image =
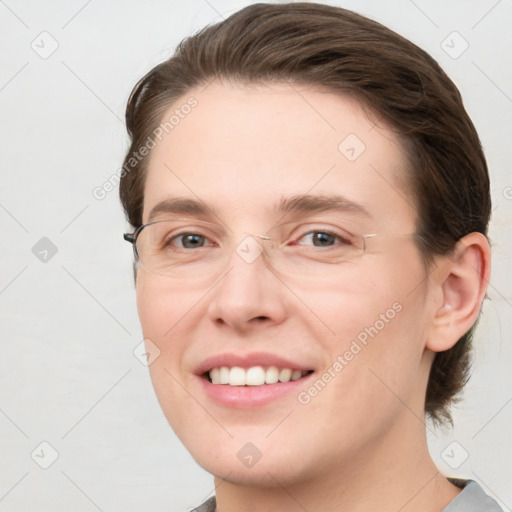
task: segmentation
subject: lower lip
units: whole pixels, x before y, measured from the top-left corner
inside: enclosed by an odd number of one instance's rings
[[[206,395],[214,402],[225,407],[236,408],[249,408],[262,406],[287,395],[291,393],[304,385],[306,381],[310,379],[314,373],[313,373],[296,380],[285,383],[267,384],[259,386],[234,386],[217,384],[213,384],[204,377],[199,377]]]

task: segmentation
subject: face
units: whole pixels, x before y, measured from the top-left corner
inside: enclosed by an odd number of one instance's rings
[[[416,213],[411,199],[400,183],[406,164],[396,137],[383,125],[376,126],[353,100],[305,86],[282,84],[251,86],[214,82],[183,97],[170,107],[165,121],[193,95],[197,103],[151,151],[145,190],[143,222],[187,216],[186,232],[200,235],[172,239],[178,250],[202,251],[202,258],[216,258],[220,251],[226,256],[214,271],[177,273],[174,277],[157,276],[140,267],[137,276],[137,301],[144,337],[161,352],[149,368],[157,395],[170,425],[199,464],[212,474],[240,483],[271,486],[288,485],[355,468],[359,462],[397,448],[400,438],[423,426],[414,414],[421,418],[430,360],[425,350],[424,327],[428,281],[413,239],[402,235],[415,232]],[[320,251],[336,251],[345,231],[352,235],[379,234],[366,240],[364,253],[349,261],[329,263],[315,258]],[[286,221],[286,230],[273,229],[289,259],[277,271],[268,252],[253,253],[264,239],[246,233],[263,234]],[[176,212],[169,201],[176,198],[193,200],[208,208]],[[240,248],[257,255],[256,259],[245,258]],[[337,196],[345,199],[327,204],[323,200]],[[224,379],[230,377],[229,385],[210,382]],[[240,385],[247,377],[253,385]]]

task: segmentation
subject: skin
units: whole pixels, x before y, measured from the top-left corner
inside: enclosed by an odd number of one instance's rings
[[[427,274],[415,243],[409,237],[376,241],[356,263],[329,270],[329,277],[316,284],[300,278],[278,279],[261,257],[249,265],[234,252],[228,264],[231,270],[219,281],[185,283],[157,277],[140,268],[137,277],[137,304],[144,335],[162,351],[149,368],[157,396],[170,425],[198,463],[215,477],[218,510],[222,512],[254,510],[308,511],[343,510],[435,511],[443,508],[460,492],[436,468],[427,450],[424,419],[424,396],[434,352],[449,349],[476,320],[489,278],[489,247],[486,238],[473,232],[461,241],[454,257],[438,258],[432,271]],[[154,205],[172,195],[199,199],[216,210],[235,246],[246,236],[242,233],[264,233],[276,220],[272,205],[283,196],[295,194],[341,194],[367,207],[370,217],[351,217],[351,228],[360,233],[398,234],[413,233],[417,216],[413,201],[401,183],[406,164],[396,137],[382,122],[377,127],[355,101],[311,87],[287,84],[249,85],[216,82],[193,91],[169,106],[169,114],[193,95],[199,104],[151,151],[144,196],[144,223]],[[299,403],[295,392],[259,408],[236,409],[214,404],[205,394],[193,369],[207,357],[221,353],[270,352],[308,365],[321,375],[365,328],[373,324],[396,302],[402,309],[307,406]],[[337,148],[347,134],[356,134],[365,144],[366,150],[352,163]],[[250,469],[240,462],[236,453],[249,441],[261,451],[262,458]],[[334,224],[332,213],[317,213],[306,221]]]

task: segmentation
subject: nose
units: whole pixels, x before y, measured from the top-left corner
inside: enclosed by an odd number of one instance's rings
[[[282,323],[286,317],[285,293],[286,287],[270,266],[260,244],[252,237],[246,237],[237,247],[233,253],[223,276],[210,293],[210,303],[208,309],[208,315],[213,322],[222,326],[228,326],[239,332],[244,332],[254,329],[265,328]]]

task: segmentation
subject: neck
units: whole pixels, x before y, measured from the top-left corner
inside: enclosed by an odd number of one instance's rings
[[[327,510],[334,511],[366,512],[375,509],[385,512],[440,512],[461,491],[439,473],[428,451],[424,424],[409,412],[404,416],[401,428],[388,432],[383,439],[375,440],[353,458],[337,464],[328,464],[324,471],[316,473],[314,477],[287,485],[281,485],[276,477],[274,487],[241,485],[215,477],[217,512],[268,512],[278,510],[282,512],[318,512]]]

